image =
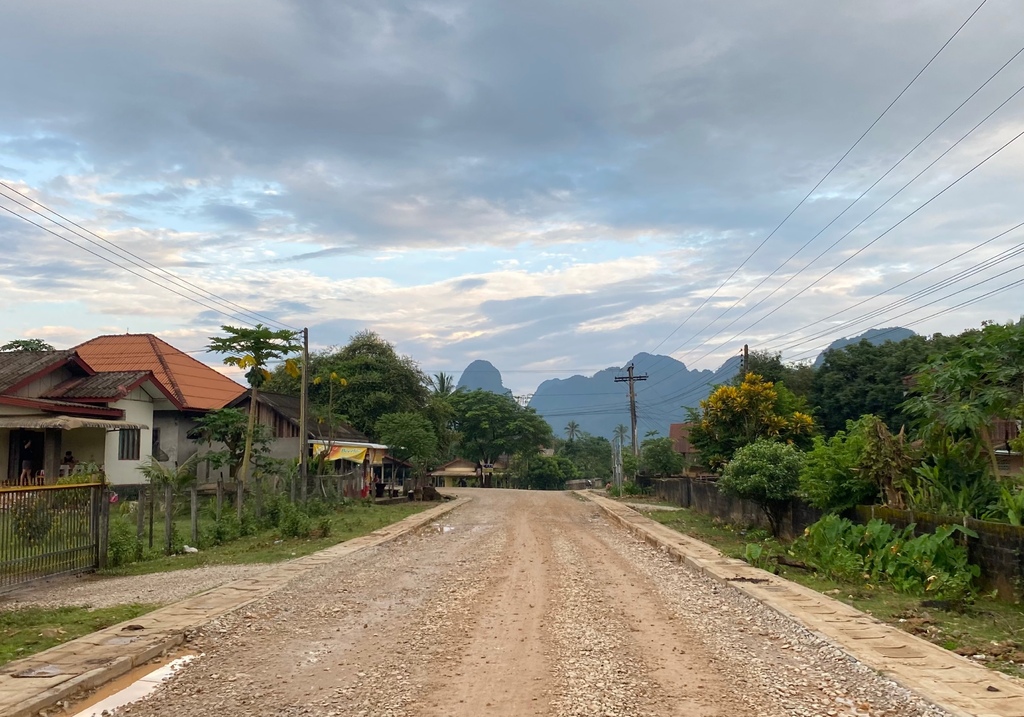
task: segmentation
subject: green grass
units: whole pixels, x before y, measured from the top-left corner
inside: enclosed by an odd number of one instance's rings
[[[159,606],[142,604],[129,604],[93,610],[85,607],[68,607],[52,609],[36,608],[22,608],[0,612],[0,665],[31,655],[62,643],[139,616]]]
[[[901,629],[963,655],[983,654],[992,658],[984,662],[987,666],[1018,677],[1024,677],[1024,611],[1021,604],[995,600],[992,596],[982,595],[963,613],[924,607],[919,597],[900,594],[883,585],[838,582],[801,569],[778,565],[776,572],[781,576],[830,596]],[[747,543],[760,542],[765,546],[765,553],[777,554],[785,550],[785,546],[761,530],[752,530],[726,524],[720,520],[688,509],[673,512],[652,511],[649,515],[653,520],[712,545],[728,556],[743,559]]]
[[[283,539],[277,529],[267,530],[220,545],[201,548],[199,553],[166,556],[161,554],[164,538],[162,521],[155,527],[154,552],[141,561],[100,571],[100,575],[137,575],[213,565],[262,563],[272,563],[302,556],[369,533],[429,508],[433,504],[409,502],[389,505],[365,505],[361,503],[350,504],[330,514],[331,529],[328,537],[297,538]],[[176,520],[176,528],[181,536],[190,536],[189,519]],[[314,528],[320,519],[313,519]]]

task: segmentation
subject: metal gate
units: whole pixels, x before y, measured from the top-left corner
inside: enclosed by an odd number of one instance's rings
[[[104,484],[79,484],[57,486],[0,488],[0,591],[31,581],[63,574],[79,573],[96,569],[101,566],[101,551],[105,552],[106,532],[104,507],[107,499]]]

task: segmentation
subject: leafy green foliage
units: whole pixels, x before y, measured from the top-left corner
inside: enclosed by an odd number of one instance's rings
[[[807,452],[803,469],[800,475],[800,495],[812,505],[826,512],[840,513],[859,504],[872,501],[878,492],[878,487],[869,476],[858,470],[866,445],[866,431],[872,417],[862,417],[859,421],[847,421],[846,431],[839,431],[832,438],[815,437],[811,450]]]
[[[685,466],[685,460],[682,455],[675,451],[672,439],[668,437],[648,437],[641,444],[641,450],[640,467],[643,472],[658,476],[679,475]]]
[[[917,452],[908,442],[902,429],[897,435],[893,435],[883,421],[876,416],[864,417],[862,426],[864,433],[864,443],[857,469],[862,479],[878,486],[887,504],[893,507],[901,509],[905,507],[905,488],[913,473],[913,469],[919,460]]]
[[[437,456],[438,447],[437,438],[431,423],[425,416],[419,413],[405,412],[384,415],[377,421],[376,434],[379,440],[389,446],[389,452],[398,459],[412,462],[416,467],[417,472],[422,475]]]
[[[816,373],[814,367],[808,364],[784,364],[781,359],[781,353],[755,350],[750,352],[748,359],[748,373],[753,373],[762,376],[764,380],[776,384],[784,384],[796,397],[806,400],[810,398],[813,383]],[[742,383],[742,376],[737,376],[733,383],[737,384]]]
[[[538,456],[531,459],[527,476],[527,488],[535,490],[564,490],[566,480],[574,480],[580,476],[575,466],[569,459],[559,456]]]
[[[809,527],[797,547],[807,560],[830,578],[851,582],[862,581],[889,583],[897,592],[919,595],[929,595],[958,606],[970,602],[976,591],[975,582],[980,573],[980,567],[970,564],[966,547],[955,539],[957,535],[977,537],[973,532],[960,525],[941,526],[934,532],[914,536],[914,524],[901,531],[878,519],[859,525],[834,515],[828,515]]]
[[[0,347],[0,352],[20,351],[33,352],[55,351],[53,346],[41,339],[34,338],[28,339],[16,339],[6,343]]]
[[[1006,486],[1001,486],[998,499],[991,505],[988,512],[985,516],[985,520],[995,520],[1009,523],[1010,525],[1019,526],[1024,525],[1024,488],[1012,489]]]
[[[293,504],[287,503],[282,512],[279,527],[282,537],[287,538],[308,538],[312,530],[312,518],[305,512]]]
[[[739,449],[724,471],[717,485],[724,493],[755,502],[762,510],[768,519],[773,535],[777,535],[781,519],[787,505],[796,495],[803,463],[802,454],[792,445],[762,439]]]
[[[15,502],[11,512],[12,527],[17,538],[30,546],[40,543],[48,536],[53,526],[54,520],[53,513],[46,501],[26,494],[22,499]]]
[[[813,429],[813,421],[803,400],[797,397],[783,385],[776,385],[753,373],[748,373],[739,384],[718,386],[700,405],[699,410],[688,409],[690,420],[693,424],[689,432],[690,441],[700,454],[702,463],[713,470],[721,470],[737,450],[762,438],[795,443],[802,447],[809,446]]]
[[[142,559],[144,550],[142,541],[138,539],[136,526],[124,518],[117,517],[110,520],[108,531],[108,545],[107,558],[109,567],[116,568]]]
[[[510,395],[500,395],[481,390],[457,392],[450,397],[451,404],[455,412],[455,428],[460,435],[459,452],[465,458],[485,463],[493,463],[500,455],[532,454],[554,442],[550,426],[533,409],[521,407]]]
[[[935,464],[924,464],[914,468],[915,480],[906,482],[905,490],[908,500],[908,505],[912,510],[954,517],[966,516],[980,518],[999,497],[999,487],[986,471],[974,464],[973,468],[939,457]]]
[[[560,443],[556,450],[556,455],[566,458],[573,463],[579,476],[594,480],[606,480],[610,478],[612,470],[612,449],[611,444],[607,439],[580,431],[574,440]]]
[[[329,376],[333,373],[346,380],[345,390],[335,391],[332,402],[332,385],[329,380],[309,386],[309,399],[312,406],[322,414],[330,407],[335,422],[343,419],[360,431],[373,438],[379,438],[375,432],[378,421],[386,414],[423,411],[428,402],[430,381],[412,358],[397,353],[393,345],[372,331],[364,331],[353,335],[347,345],[313,353],[310,358],[309,372],[311,376]],[[283,368],[275,370],[265,390],[299,396],[299,381]]]
[[[208,461],[211,469],[228,468],[229,475],[233,475],[242,461],[245,446],[248,421],[248,413],[229,407],[208,412],[195,420],[195,426],[189,434],[190,439],[210,446],[221,445],[221,449],[204,452],[202,459]],[[254,425],[252,447],[252,463],[257,464],[263,461],[271,442],[270,430],[266,425],[258,423]]]

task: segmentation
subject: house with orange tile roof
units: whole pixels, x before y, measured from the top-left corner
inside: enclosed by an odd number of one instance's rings
[[[169,465],[176,465],[185,461],[198,450],[198,445],[188,437],[195,426],[195,420],[210,411],[223,408],[245,393],[244,387],[193,357],[152,334],[101,335],[74,348],[80,357],[97,371],[149,371],[175,397],[173,404],[154,411],[150,444],[146,444],[146,453]]]
[[[101,464],[111,483],[140,483],[138,467],[148,458],[154,412],[178,410],[180,404],[177,397],[148,370],[99,371],[85,361],[76,350],[35,352],[0,352],[0,479],[7,484],[43,484],[55,482],[64,464],[63,457],[69,451],[77,461]]]

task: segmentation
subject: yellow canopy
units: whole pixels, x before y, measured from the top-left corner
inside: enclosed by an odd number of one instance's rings
[[[332,461],[343,459],[359,463],[364,461],[367,451],[367,447],[347,446],[336,445],[331,447],[325,459]]]
[[[341,443],[318,441],[310,441],[313,448],[314,455],[319,456],[326,454],[326,460],[333,461],[342,459],[361,464],[369,455],[370,465],[382,465],[387,452],[387,446],[379,444],[351,442]]]

